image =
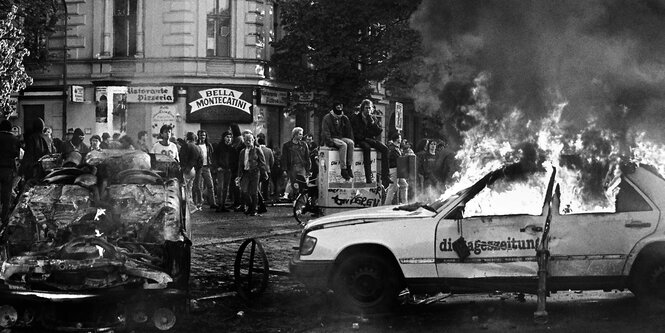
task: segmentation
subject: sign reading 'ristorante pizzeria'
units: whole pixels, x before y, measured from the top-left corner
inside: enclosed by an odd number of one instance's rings
[[[187,121],[192,122],[211,121],[248,123],[252,121],[252,100],[253,98],[252,89],[248,87],[210,87],[198,88],[197,90],[189,89],[188,94],[188,106]]]

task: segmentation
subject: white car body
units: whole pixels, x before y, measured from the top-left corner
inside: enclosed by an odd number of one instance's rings
[[[536,292],[538,267],[536,250],[542,239],[549,212],[551,217],[548,239],[549,260],[547,281],[549,290],[633,289],[637,272],[665,269],[665,227],[661,220],[661,212],[665,206],[665,180],[655,173],[641,167],[633,168],[622,177],[621,188],[628,194],[617,200],[617,208],[630,211],[603,213],[559,214],[559,197],[550,186],[544,197],[554,198],[544,203],[541,215],[504,215],[461,218],[456,211],[486,186],[482,182],[494,177],[489,175],[471,187],[459,192],[438,206],[437,213],[422,207],[413,211],[395,210],[396,206],[386,206],[338,213],[311,221],[303,230],[300,251],[292,259],[290,267],[293,276],[312,288],[335,289],[335,275],[343,261],[354,253],[367,253],[384,258],[393,265],[401,287],[407,287],[413,292],[453,291],[458,292],[493,290]],[[463,260],[453,248],[453,243],[462,236],[471,254]],[[355,301],[350,303],[355,307],[367,310],[375,310],[372,302]],[[650,258],[641,270],[632,270],[639,255]],[[619,204],[622,199],[628,204]]]

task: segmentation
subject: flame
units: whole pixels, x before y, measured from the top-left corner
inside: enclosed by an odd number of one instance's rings
[[[487,82],[487,73],[482,73],[475,81],[476,87],[472,90],[477,103],[463,110],[477,121],[477,125],[463,133],[463,143],[456,156],[460,170],[453,175],[451,184],[438,190],[421,193],[418,199],[436,198],[438,193],[443,193],[439,198],[445,198],[471,185],[489,172],[511,163],[532,163],[542,169],[551,170],[555,166],[557,170],[556,182],[561,186],[561,198],[560,213],[614,212],[614,198],[605,194],[608,170],[620,150],[617,136],[610,131],[597,127],[597,119],[587,119],[587,127],[575,134],[562,128],[561,116],[569,102],[557,93],[553,93],[553,101],[547,117],[538,123],[525,118],[522,110],[515,108],[505,117],[493,120],[488,117],[490,100],[486,90],[482,85]],[[526,179],[498,182],[485,189],[467,204],[465,216],[519,214],[541,214],[549,172],[536,172]],[[643,134],[637,137],[633,160],[644,163],[654,164],[665,159],[665,146],[646,141]],[[662,175],[665,167],[661,165],[658,169]]]

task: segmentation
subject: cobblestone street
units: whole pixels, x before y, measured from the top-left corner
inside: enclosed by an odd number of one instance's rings
[[[258,239],[263,245],[271,270],[288,271],[288,260],[293,253],[293,247],[297,246],[301,228],[292,216],[291,205],[280,207],[269,207],[269,212],[259,217],[249,217],[241,213],[217,213],[212,210],[205,208],[192,214],[192,240],[193,244],[192,255],[192,291],[195,295],[204,292],[227,291],[233,289],[233,265],[238,248],[245,239],[252,238]]]

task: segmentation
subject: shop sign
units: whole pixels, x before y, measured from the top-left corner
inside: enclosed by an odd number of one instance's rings
[[[250,123],[253,121],[253,89],[250,87],[203,87],[199,89],[188,89],[187,107],[187,122],[227,122]]]
[[[73,85],[69,88],[71,88],[70,95],[71,101],[75,103],[83,103],[85,100],[84,95],[84,91],[85,91],[83,86]]]
[[[314,93],[310,91],[308,92],[293,92],[292,95],[292,100],[295,104],[306,105],[311,105],[311,104],[314,100]]]
[[[260,88],[260,104],[269,105],[283,106],[287,106],[288,98],[288,94],[286,91],[282,91],[266,88]]]
[[[127,93],[127,103],[174,103],[174,90],[173,86],[137,86],[133,87],[129,86]]]
[[[395,128],[400,131],[403,130],[403,104],[399,102],[395,102]]]

